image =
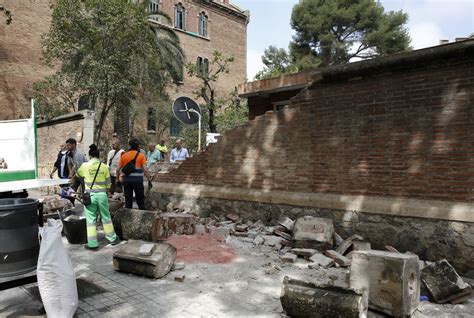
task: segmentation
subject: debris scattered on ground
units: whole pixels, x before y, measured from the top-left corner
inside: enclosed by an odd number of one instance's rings
[[[156,278],[160,278],[168,274],[172,268],[176,258],[176,248],[170,244],[164,243],[151,243],[153,246],[151,255],[147,256],[141,254],[140,252],[144,246],[150,245],[150,243],[142,241],[129,240],[127,244],[122,245],[113,255],[113,266],[114,270],[138,275]]]
[[[174,276],[174,280],[178,282],[184,282],[185,278],[185,275],[183,274],[178,274]]]
[[[296,259],[297,259],[297,255],[291,253],[288,253],[284,254],[281,258],[282,261],[286,263],[295,263]]]

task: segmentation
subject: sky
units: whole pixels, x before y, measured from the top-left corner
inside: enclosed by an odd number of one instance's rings
[[[474,32],[474,0],[380,0],[386,11],[402,10],[409,14],[408,28],[412,41],[411,46],[416,49],[437,45],[441,39],[448,39],[451,43],[457,37],[464,37]],[[287,48],[293,34],[290,24],[290,19],[293,6],[300,1],[297,0],[230,0],[244,10],[250,10],[250,21],[247,34],[247,77],[251,81],[255,74],[264,67],[261,58],[265,49],[271,45]]]

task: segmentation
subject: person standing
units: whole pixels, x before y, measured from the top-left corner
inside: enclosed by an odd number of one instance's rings
[[[120,178],[123,185],[125,197],[125,208],[133,208],[133,194],[135,194],[135,199],[140,210],[145,210],[143,177],[146,176],[149,183],[151,182],[149,173],[147,167],[147,161],[145,156],[140,151],[139,146],[139,142],[136,138],[129,141],[130,150],[122,155],[119,162],[120,172]],[[130,171],[126,171],[129,167],[131,167]]]
[[[107,163],[109,168],[111,181],[110,194],[114,194],[116,192],[117,186],[117,172],[119,169],[119,162],[121,157],[125,150],[121,149],[119,141],[115,139],[112,144],[112,149],[108,154],[107,159]]]
[[[77,176],[76,174],[82,164],[88,161],[85,155],[81,150],[77,148],[77,143],[75,139],[69,138],[66,142],[66,146],[69,152],[69,158],[68,162],[69,172],[69,177],[71,186],[76,192],[81,184],[81,180]]]
[[[175,148],[172,149],[170,157],[170,162],[175,163],[173,162],[179,161],[183,161],[190,157],[189,156],[187,149],[182,147],[182,141],[181,139],[177,139],[175,144]]]
[[[147,167],[148,169],[155,163],[159,162],[161,159],[161,155],[160,151],[156,149],[155,144],[151,143],[148,144],[147,161]]]
[[[160,151],[161,156],[161,160],[165,160],[165,158],[168,152],[168,150],[164,140],[161,140],[159,144],[156,147],[157,150]]]
[[[77,176],[84,179],[85,188],[85,192],[90,194],[90,205],[84,205],[84,211],[86,216],[87,228],[87,235],[88,243],[84,247],[90,250],[97,250],[99,246],[97,235],[96,223],[97,217],[97,211],[99,211],[104,229],[106,239],[113,245],[117,245],[120,241],[115,232],[110,216],[107,192],[111,184],[110,179],[110,174],[107,165],[101,163],[99,158],[100,152],[96,145],[90,145],[89,156],[91,160],[82,164],[77,171]]]
[[[68,155],[68,150],[65,144],[61,144],[60,146],[60,150],[57,156],[56,162],[54,163],[54,167],[50,174],[50,178],[52,179],[55,172],[57,171],[58,173],[58,177],[61,179],[65,179],[69,178]]]

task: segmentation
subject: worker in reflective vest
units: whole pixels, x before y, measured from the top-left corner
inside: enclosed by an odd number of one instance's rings
[[[106,164],[101,163],[99,158],[100,152],[96,145],[92,144],[90,147],[89,154],[90,161],[82,164],[77,173],[79,177],[83,178],[85,185],[85,192],[90,194],[90,205],[83,205],[87,223],[87,235],[88,243],[84,248],[91,250],[97,250],[99,246],[97,235],[96,223],[98,210],[100,214],[106,238],[113,246],[121,242],[115,233],[110,214],[107,194],[111,184],[109,170]]]

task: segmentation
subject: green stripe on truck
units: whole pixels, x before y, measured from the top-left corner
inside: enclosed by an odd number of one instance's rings
[[[17,181],[23,180],[34,179],[36,178],[36,172],[35,170],[15,171],[4,171],[3,173],[0,169],[0,182]]]

